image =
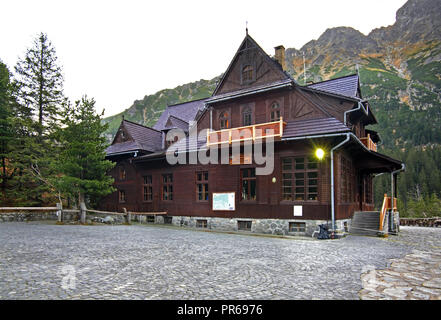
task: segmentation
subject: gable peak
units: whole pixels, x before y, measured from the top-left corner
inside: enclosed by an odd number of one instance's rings
[[[213,93],[213,96],[250,88],[269,84],[285,80],[292,80],[290,76],[285,72],[279,62],[271,58],[247,32],[237,51],[224,74]]]

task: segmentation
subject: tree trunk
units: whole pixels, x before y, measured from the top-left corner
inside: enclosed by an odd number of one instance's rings
[[[5,196],[6,188],[7,179],[6,166],[5,157],[2,157],[2,174],[1,172],[0,176],[2,179],[1,190],[3,195]]]
[[[84,194],[80,192],[79,195],[80,214],[80,222],[81,224],[85,224],[86,222],[86,207],[84,199]]]

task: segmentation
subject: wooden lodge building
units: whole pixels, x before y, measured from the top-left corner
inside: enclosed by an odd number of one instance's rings
[[[374,174],[387,173],[392,174],[392,182],[396,182],[396,174],[404,168],[403,163],[377,152],[378,134],[365,127],[378,123],[369,102],[362,98],[358,74],[304,86],[299,85],[285,70],[285,49],[281,46],[275,48],[275,59],[268,56],[254,40],[247,34],[211,97],[204,99],[168,106],[152,129],[123,119],[111,146],[107,150],[107,158],[117,162],[112,172],[117,191],[104,198],[100,204],[101,209],[121,212],[123,208],[135,212],[152,212],[147,221],[221,230],[244,230],[261,233],[284,234],[313,234],[318,224],[334,222],[337,229],[347,229],[355,212],[374,210],[373,180]],[[249,139],[255,144],[265,141],[265,129],[272,128],[274,133],[274,171],[268,175],[256,175],[257,164],[244,156],[240,156],[240,163],[231,160],[229,164],[169,164],[166,159],[167,147],[174,144],[191,142],[190,135],[178,141],[166,141],[167,131],[177,128],[189,133],[196,123],[198,132],[208,129],[208,133],[192,143],[198,147],[187,154],[199,150],[208,150],[221,144],[229,146],[240,128],[249,128],[253,134]],[[321,160],[316,155],[317,148],[325,152]],[[260,127],[264,133],[259,138],[254,134]]]

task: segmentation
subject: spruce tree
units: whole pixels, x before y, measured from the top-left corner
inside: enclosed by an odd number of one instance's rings
[[[12,100],[10,78],[10,74],[7,66],[0,61],[0,204],[4,204],[8,203],[7,198],[7,190],[14,173],[9,164],[11,156],[11,151],[14,144],[14,133],[12,123],[12,115],[11,104]]]
[[[57,122],[60,111],[60,106],[64,99],[63,94],[63,78],[61,68],[57,63],[57,58],[55,49],[45,33],[42,33],[35,39],[32,47],[27,50],[24,58],[19,60],[15,68],[19,102],[24,108],[28,108],[28,114],[37,118],[37,130],[40,135],[44,134],[46,129],[50,129],[53,124]]]
[[[57,153],[54,149],[55,141],[53,134],[59,124],[61,106],[65,99],[62,92],[63,80],[60,66],[58,66],[56,53],[46,34],[42,33],[34,40],[33,46],[26,51],[25,57],[19,60],[15,68],[13,87],[16,103],[14,107],[14,126],[18,142],[15,147],[11,161],[11,165],[17,172],[14,178],[15,182],[12,196],[17,204],[24,205],[37,205],[45,203],[52,203],[56,200],[53,188],[46,182],[53,176],[57,174],[53,169],[51,162],[56,161]]]
[[[65,195],[69,195],[76,198],[80,207],[85,205],[86,202],[95,204],[99,197],[109,194],[115,190],[112,186],[114,179],[106,173],[114,166],[114,163],[105,159],[107,144],[104,134],[108,125],[102,123],[101,115],[97,114],[94,107],[95,103],[94,99],[89,99],[85,96],[73,106],[67,103],[63,114],[62,127],[58,129],[57,136],[59,143],[59,151],[60,155],[56,167],[61,176],[53,180],[58,187]],[[85,218],[83,215],[81,223],[85,223]]]

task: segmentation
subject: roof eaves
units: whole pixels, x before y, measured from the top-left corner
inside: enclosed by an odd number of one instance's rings
[[[343,99],[348,100],[352,102],[357,102],[362,101],[362,99],[355,97],[350,97],[345,95],[341,95],[339,94],[321,90],[308,87],[309,86],[299,86],[300,89],[318,93],[334,97]]]
[[[270,84],[256,88],[256,87],[248,89],[249,90],[240,90],[232,92],[229,93],[224,95],[214,96],[213,97],[206,100],[206,104],[208,104],[222,101],[229,100],[240,97],[247,96],[252,94],[274,90],[282,88],[292,86],[294,82],[290,79],[283,80],[285,81]]]
[[[132,124],[140,126],[144,128],[159,132],[160,134],[160,131],[155,129],[151,127],[145,126],[141,124],[131,121],[123,119],[125,120],[122,121],[128,122]]]

